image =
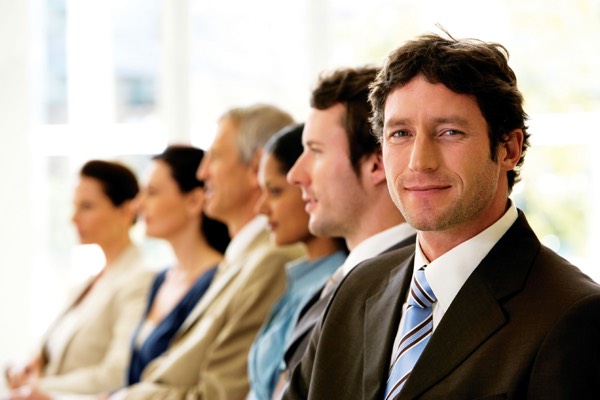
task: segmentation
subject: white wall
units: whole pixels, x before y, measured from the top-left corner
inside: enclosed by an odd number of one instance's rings
[[[29,150],[30,129],[29,64],[30,50],[29,41],[30,16],[28,12],[30,6],[29,1],[0,0],[0,73],[0,144],[0,221],[0,366],[4,366],[7,360],[25,354],[28,340],[22,340],[30,335],[29,316],[31,304],[31,286],[33,266],[33,252],[32,248],[33,232],[29,211],[32,200],[32,191],[29,186],[32,162]]]

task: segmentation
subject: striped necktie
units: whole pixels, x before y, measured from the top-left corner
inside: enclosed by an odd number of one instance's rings
[[[332,275],[328,280],[324,286],[321,292],[320,298],[322,299],[329,295],[332,291],[336,289],[341,282],[344,277],[344,272],[342,267],[338,267],[338,268]]]
[[[394,353],[389,377],[386,384],[385,399],[393,399],[397,397],[422,352],[430,338],[433,329],[432,312],[432,304],[437,300],[426,279],[424,271],[422,268],[414,272],[408,299],[408,305],[400,327],[401,339]]]

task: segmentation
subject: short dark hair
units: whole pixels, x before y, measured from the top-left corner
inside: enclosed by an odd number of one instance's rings
[[[126,201],[134,199],[139,192],[139,185],[136,176],[129,168],[122,164],[116,162],[100,160],[90,160],[83,165],[80,171],[80,176],[95,179],[100,183],[103,191],[114,206],[120,206]]]
[[[527,115],[523,108],[523,97],[517,86],[516,75],[508,64],[508,52],[505,47],[497,43],[489,43],[474,39],[457,40],[448,34],[448,39],[434,34],[427,34],[407,42],[390,54],[386,63],[373,82],[369,99],[373,109],[371,121],[375,133],[381,141],[383,131],[385,102],[392,91],[406,84],[419,74],[432,83],[441,83],[456,93],[473,95],[488,125],[492,160],[496,161],[496,155],[499,144],[506,141],[509,133],[516,129],[522,129],[524,136],[521,156],[514,170],[507,172],[509,192],[519,179],[519,170],[524,161],[525,153],[529,145],[529,136],[526,125]]]
[[[195,189],[204,187],[204,182],[197,179],[196,172],[204,155],[204,150],[188,145],[170,145],[161,153],[153,157],[153,160],[159,160],[166,163],[170,167],[171,175],[174,179],[182,193],[188,193]],[[203,211],[201,225],[201,233],[205,238],[210,246],[222,253],[224,253],[230,241],[230,237],[226,225],[221,222],[208,217]]]
[[[322,73],[312,93],[310,103],[311,107],[320,110],[324,110],[341,103],[345,106],[345,119],[343,123],[347,135],[351,164],[358,175],[360,171],[359,163],[363,157],[380,151],[380,145],[372,133],[372,129],[369,119],[371,111],[368,100],[369,88],[379,69],[373,66],[366,66],[357,68],[344,68]]]
[[[302,134],[304,127],[304,123],[289,125],[278,132],[268,140],[264,147],[264,152],[272,155],[279,162],[282,174],[287,174],[291,169],[303,151],[302,138]]]

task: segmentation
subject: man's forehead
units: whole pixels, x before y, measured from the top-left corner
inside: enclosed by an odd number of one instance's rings
[[[312,143],[326,143],[335,137],[340,137],[347,141],[347,135],[345,131],[345,105],[337,104],[324,110],[312,109],[307,119],[302,135],[302,140],[304,144]]]
[[[235,143],[236,135],[236,130],[233,125],[225,124],[223,122],[219,124],[215,137],[211,145],[210,150],[213,151],[216,149],[221,149],[225,148],[234,147]]]

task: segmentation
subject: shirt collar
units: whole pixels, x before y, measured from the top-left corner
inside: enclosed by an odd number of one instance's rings
[[[303,256],[295,260],[288,262],[285,266],[286,274],[288,278],[288,281],[294,281],[299,279],[307,273],[311,269],[312,263],[308,261],[307,256]]]
[[[231,240],[225,252],[225,261],[239,260],[240,258],[254,239],[266,228],[267,222],[267,218],[263,215],[258,215],[249,222],[243,227],[238,232]]]
[[[324,263],[332,263],[341,266],[346,257],[346,253],[340,249],[334,252],[313,260],[308,260],[306,256],[301,257],[286,264],[286,273],[288,277],[288,281],[296,281],[301,279],[305,276],[317,269]]]
[[[342,266],[344,272],[344,276],[348,274],[354,267],[366,259],[374,257],[380,254],[397,243],[407,238],[416,232],[408,223],[405,222],[377,233],[362,241],[350,252]]]
[[[448,308],[463,285],[471,274],[500,239],[517,219],[518,215],[515,204],[511,201],[508,209],[500,219],[480,233],[450,250],[430,263],[421,250],[420,246],[416,245],[414,269],[427,265],[425,272],[427,280],[438,300],[438,306],[443,315]]]

